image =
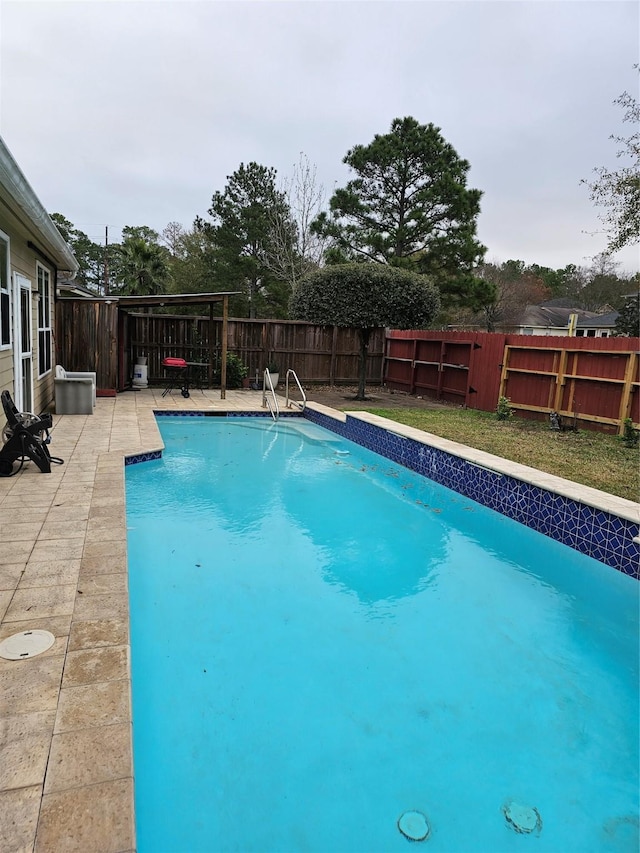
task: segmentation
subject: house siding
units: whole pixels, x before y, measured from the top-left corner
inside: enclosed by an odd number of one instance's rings
[[[8,388],[11,392],[13,389],[13,381],[14,377],[13,368],[13,360],[11,350],[2,350],[0,353],[0,386],[3,390]]]
[[[31,282],[31,289],[33,392],[33,408],[36,413],[44,411],[54,400],[54,370],[50,371],[41,378],[38,378],[38,333],[37,262],[50,271],[51,292],[52,328],[54,328],[54,306],[55,268],[28,246],[28,242],[35,239],[25,231],[24,227],[11,210],[1,204],[0,209],[0,230],[9,236],[10,242],[9,257],[10,281],[11,326],[13,330],[15,308],[13,294],[13,285],[14,273],[19,273]],[[13,347],[0,350],[0,385],[2,390],[8,389],[15,399],[16,393],[14,383],[14,351]],[[14,338],[12,330],[12,343]]]

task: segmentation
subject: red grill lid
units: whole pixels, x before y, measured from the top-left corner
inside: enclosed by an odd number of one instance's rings
[[[162,365],[168,367],[177,367],[186,368],[187,364],[186,360],[182,358],[167,357],[162,360]]]

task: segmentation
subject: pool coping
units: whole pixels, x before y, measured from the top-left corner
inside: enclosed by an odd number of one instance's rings
[[[366,412],[349,412],[337,418],[325,407],[310,405],[310,418],[317,423],[456,492],[613,568],[640,580],[640,504],[538,470]]]
[[[345,413],[339,412],[317,404],[310,403],[307,408],[333,418],[338,422],[347,423],[347,418],[357,420],[374,425],[387,431],[439,449],[502,474],[515,477],[519,479],[597,508],[616,514],[640,525],[640,504],[539,470],[438,436],[419,429],[392,421],[373,413],[356,411]]]

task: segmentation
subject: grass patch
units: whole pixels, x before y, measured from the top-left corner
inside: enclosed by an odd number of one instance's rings
[[[444,407],[436,409],[399,409],[367,408],[366,410],[394,421],[405,424],[466,445],[617,496],[637,502],[639,495],[638,448],[627,447],[620,437],[590,431],[566,432],[553,432],[546,423],[518,418],[499,421],[494,413]]]

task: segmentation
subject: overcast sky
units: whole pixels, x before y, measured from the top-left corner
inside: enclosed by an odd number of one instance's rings
[[[349,149],[389,130],[392,119],[411,115],[422,124],[434,123],[462,157],[470,161],[469,185],[484,192],[478,230],[489,260],[519,259],[556,268],[572,263],[585,265],[606,246],[601,224],[581,178],[592,179],[594,166],[617,167],[615,134],[629,136],[633,130],[614,101],[625,89],[637,98],[640,10],[638,2],[499,1],[441,2],[434,0],[251,2],[129,0],[125,2],[0,0],[0,134],[48,212],[60,212],[96,241],[104,240],[105,225],[113,242],[124,225],[146,225],[160,231],[172,220],[190,228],[196,215],[206,216],[214,192],[225,188],[227,176],[249,160],[277,168],[279,178],[289,178],[302,152],[308,157],[328,195],[352,176],[342,160]],[[621,273],[640,268],[638,246],[617,253]]]

